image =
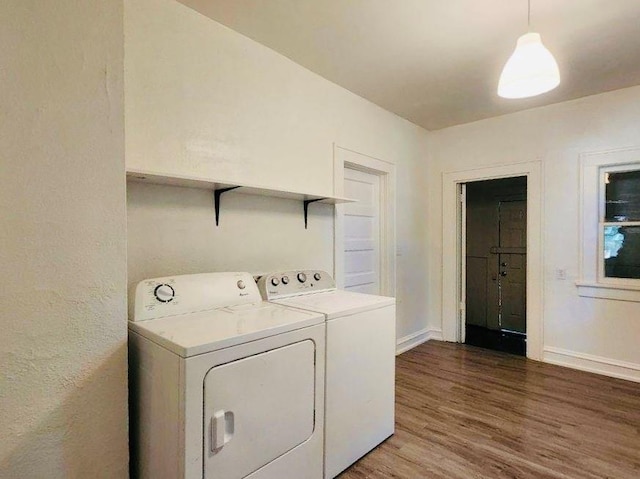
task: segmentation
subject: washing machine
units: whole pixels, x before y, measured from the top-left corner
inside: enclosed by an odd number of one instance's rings
[[[394,298],[337,290],[332,276],[323,271],[289,271],[263,275],[257,280],[263,299],[289,308],[323,314],[326,320],[325,432],[325,478],[333,478],[387,438],[394,433],[395,366],[396,330]]]
[[[158,278],[142,281],[136,286],[129,322],[130,367],[131,463],[132,477],[156,479],[269,479],[298,478],[319,479],[323,477],[325,323],[323,315],[263,302],[254,280],[249,273],[212,273]]]

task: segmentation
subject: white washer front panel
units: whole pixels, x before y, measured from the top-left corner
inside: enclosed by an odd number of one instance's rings
[[[273,303],[325,314],[327,319],[332,319],[338,317],[383,307],[389,305],[395,304],[395,298],[382,296],[378,296],[345,291],[341,290],[336,290],[311,294],[289,297],[285,299],[272,300]]]
[[[382,308],[332,320],[327,322],[325,446],[325,478],[333,478],[388,437],[394,432],[395,363],[395,326],[393,305]]]
[[[204,449],[205,478],[241,479],[265,466],[307,440],[314,432],[315,386],[315,348],[312,340],[300,342],[212,368],[207,374],[204,381],[204,428],[205,432]]]

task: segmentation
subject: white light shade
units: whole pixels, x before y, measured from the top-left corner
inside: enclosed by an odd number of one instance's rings
[[[498,91],[499,96],[510,99],[531,97],[550,91],[560,84],[560,76],[558,66],[552,54],[543,46],[539,33],[527,33],[519,38],[515,50],[505,65],[499,80]]]

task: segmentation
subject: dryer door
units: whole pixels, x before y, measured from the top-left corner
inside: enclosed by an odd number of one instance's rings
[[[310,339],[212,368],[204,378],[204,458],[205,478],[241,479],[283,455],[309,438],[314,431],[315,413],[314,395],[315,383],[315,345]]]

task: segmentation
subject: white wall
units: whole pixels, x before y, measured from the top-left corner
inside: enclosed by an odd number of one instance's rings
[[[541,159],[544,167],[543,259],[544,265],[544,343],[546,359],[602,370],[640,379],[640,349],[637,342],[640,337],[640,304],[579,297],[575,285],[579,268],[578,248],[579,154],[583,152],[603,150],[640,145],[640,87],[626,89],[441,130],[431,134],[434,160],[438,163],[440,171],[452,171]],[[440,178],[438,174],[430,179],[431,199],[429,213],[434,222],[441,223]],[[430,264],[437,270],[442,239],[440,235],[430,256]],[[567,269],[567,280],[555,280],[555,269]],[[608,367],[611,362],[618,364],[613,368]],[[440,327],[437,320],[431,327]]]
[[[123,114],[122,2],[3,0],[0,4],[0,203],[3,215],[0,228],[0,268],[3,278],[0,294],[0,363],[0,478],[128,478],[125,262],[126,255]]]
[[[431,299],[425,296],[425,179],[427,175],[427,132],[327,81],[269,49],[221,25],[172,0],[130,0],[125,2],[125,77],[126,159],[128,167],[214,178],[324,194],[333,194],[333,143],[397,164],[398,187],[397,212],[398,260],[398,334],[399,338],[426,327],[426,306]],[[146,277],[207,271],[244,270],[255,272],[301,268],[333,269],[333,207],[311,204],[308,230],[304,230],[301,203],[290,201],[230,194],[223,198],[220,227],[215,228],[211,192],[190,189],[129,183],[128,192],[128,249],[130,285]]]

